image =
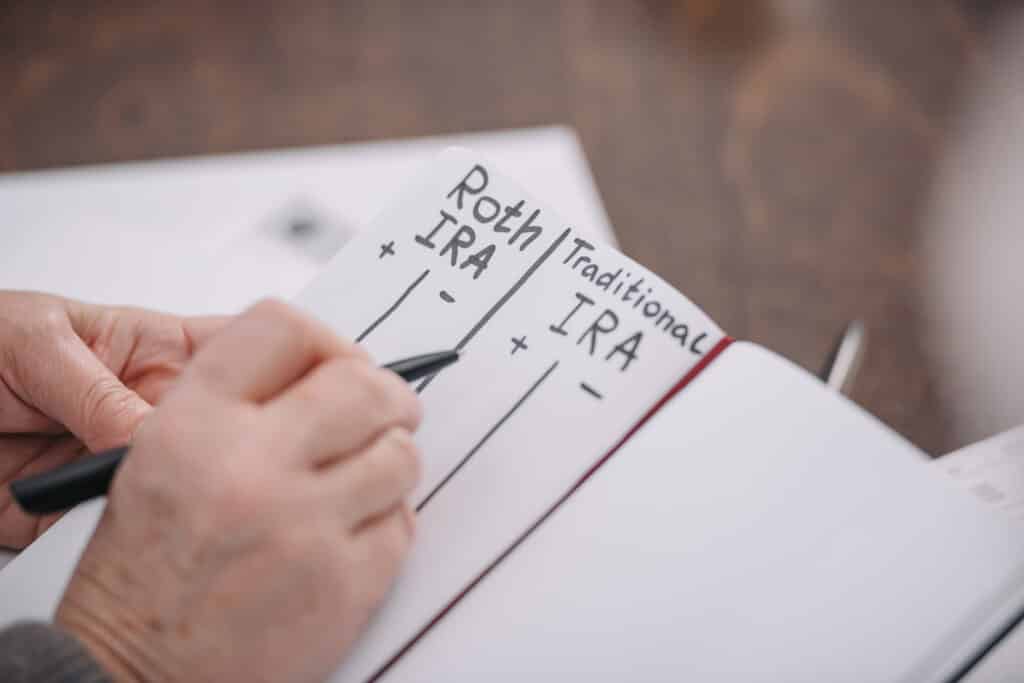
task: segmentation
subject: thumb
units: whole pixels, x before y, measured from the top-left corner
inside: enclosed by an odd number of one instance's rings
[[[149,404],[122,383],[95,355],[76,334],[71,334],[51,340],[59,346],[53,353],[44,354],[36,367],[25,369],[22,378],[25,389],[36,409],[64,426],[94,452],[130,443],[134,430],[151,409]]]

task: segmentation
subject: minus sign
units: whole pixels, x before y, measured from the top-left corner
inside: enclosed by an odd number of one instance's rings
[[[440,290],[440,298],[446,302],[451,303],[455,301],[454,297],[445,290]]]
[[[603,399],[602,394],[597,391],[593,388],[584,382],[580,382],[580,387],[586,392],[599,399]]]

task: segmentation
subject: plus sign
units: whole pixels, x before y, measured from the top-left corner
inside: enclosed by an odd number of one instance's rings
[[[394,246],[394,242],[393,240],[389,242],[381,245],[381,251],[379,259],[383,259],[384,255],[391,255],[395,254]]]
[[[526,337],[525,335],[518,338],[512,338],[513,347],[509,355],[514,355],[517,350],[522,349],[528,349],[526,342]]]

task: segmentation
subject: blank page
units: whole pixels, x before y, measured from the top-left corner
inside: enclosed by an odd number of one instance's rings
[[[809,375],[757,346],[736,343],[659,413],[566,504],[442,620],[386,675],[384,680],[529,680],[541,674],[550,679],[677,681],[905,681],[939,680],[950,672],[1019,607],[1024,554],[1021,529],[954,489],[913,447],[851,403],[826,390]]]

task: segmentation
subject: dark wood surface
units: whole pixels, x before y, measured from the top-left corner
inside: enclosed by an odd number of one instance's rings
[[[862,316],[870,326],[871,346],[854,398],[919,445],[936,455],[958,444],[933,381],[942,368],[927,366],[922,351],[920,217],[929,179],[946,143],[966,68],[983,56],[991,3],[960,3],[953,0],[681,1],[359,2],[135,3],[8,1],[0,11],[0,171],[477,130],[562,122],[577,128],[624,251],[665,277],[701,305],[733,335],[762,343],[810,369],[817,369],[844,320]]]

